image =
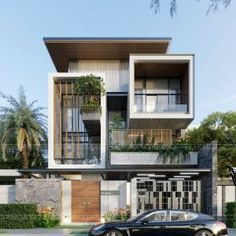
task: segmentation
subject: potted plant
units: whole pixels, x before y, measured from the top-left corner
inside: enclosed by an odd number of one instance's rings
[[[81,76],[76,79],[75,86],[75,91],[80,97],[80,110],[82,115],[82,119],[85,120],[100,120],[101,111],[101,107],[100,102],[101,96],[104,96],[105,92],[104,83],[101,78],[96,76],[92,74],[85,76]]]

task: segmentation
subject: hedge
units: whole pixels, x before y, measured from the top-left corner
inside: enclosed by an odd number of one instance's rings
[[[33,228],[37,226],[37,220],[38,216],[37,207],[35,204],[0,204],[0,229],[22,229]]]
[[[228,202],[226,205],[226,212],[225,210],[226,222],[227,226],[231,228],[236,228],[236,202]]]

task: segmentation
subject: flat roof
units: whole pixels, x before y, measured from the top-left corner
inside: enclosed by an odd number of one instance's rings
[[[94,37],[69,37],[63,38],[59,37],[44,37],[43,40],[45,44],[53,62],[58,72],[68,72],[68,64],[69,60],[123,60],[128,59],[131,53],[158,53],[163,54],[167,53],[171,41],[171,37],[111,37],[113,38],[105,37],[100,38]]]
[[[49,168],[41,169],[35,169],[31,168],[33,169],[19,169],[18,171],[21,173],[39,173],[37,174],[44,173],[58,173],[62,174],[69,173],[77,173],[75,174],[82,173],[107,173],[111,172],[116,173],[158,173],[185,172],[190,172],[207,173],[211,172],[211,169],[207,168],[184,168],[186,169],[180,168],[176,168],[172,169],[168,168],[147,169],[139,168],[131,169],[133,168],[125,169],[81,169],[74,169],[76,168],[70,169],[59,168],[53,169],[47,169]]]
[[[19,177],[23,175],[17,170],[19,169],[0,169],[0,177]]]
[[[152,174],[161,175],[165,175],[165,178],[156,176],[155,178],[159,178],[162,180],[166,180],[170,178],[172,178],[176,175],[180,175],[180,173],[186,173],[187,176],[188,174],[187,173],[198,173],[198,175],[191,175],[191,179],[199,179],[201,176],[211,172],[211,169],[188,168],[184,169],[183,168],[169,169],[170,168],[165,169],[161,168],[153,169],[142,169],[144,168],[134,169],[130,168],[128,169],[27,169],[29,170],[22,169],[18,172],[34,176],[35,175],[40,175],[44,176],[48,174],[54,174],[63,176],[64,175],[71,175],[76,174],[91,173],[101,175],[104,180],[126,180],[130,181],[130,180],[135,177],[140,178],[142,177],[137,175],[140,174],[145,175]]]

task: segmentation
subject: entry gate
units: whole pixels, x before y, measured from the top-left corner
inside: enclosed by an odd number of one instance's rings
[[[137,196],[136,209],[137,213],[139,213],[151,209],[185,209],[192,210],[197,212],[201,212],[201,181],[197,180],[187,180],[169,181],[165,181],[157,180],[149,178],[137,178],[135,182],[136,182]]]

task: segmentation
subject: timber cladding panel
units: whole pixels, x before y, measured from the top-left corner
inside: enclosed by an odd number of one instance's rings
[[[100,182],[98,181],[72,181],[72,222],[100,222]]]

